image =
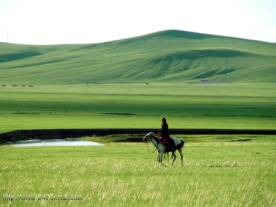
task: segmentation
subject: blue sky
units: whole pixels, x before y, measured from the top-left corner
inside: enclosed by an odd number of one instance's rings
[[[0,41],[3,42],[7,41],[16,43],[35,44],[87,43],[93,43],[125,38],[168,29],[175,29],[205,33],[236,37],[266,41],[276,42],[276,0],[231,0],[229,1],[221,0],[124,0],[19,0],[0,0]]]

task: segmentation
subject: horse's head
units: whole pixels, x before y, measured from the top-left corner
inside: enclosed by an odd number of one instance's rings
[[[143,141],[147,141],[154,137],[155,134],[152,132],[147,133],[143,138]]]

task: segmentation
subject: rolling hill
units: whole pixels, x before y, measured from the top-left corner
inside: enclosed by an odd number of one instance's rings
[[[138,37],[96,44],[45,45],[27,45],[0,43],[0,84],[71,84],[104,83],[175,82],[198,82],[199,80],[206,79],[216,82],[276,82],[276,44],[235,38],[189,32],[174,30],[167,30]]]

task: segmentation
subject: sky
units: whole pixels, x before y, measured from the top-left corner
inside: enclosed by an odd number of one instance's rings
[[[250,39],[272,42],[276,42],[276,0],[0,0],[0,42],[7,42],[27,44],[53,44],[76,43],[96,43],[137,36],[158,31],[173,29],[228,36]]]

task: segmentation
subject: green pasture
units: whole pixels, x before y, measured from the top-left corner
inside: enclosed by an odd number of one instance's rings
[[[170,128],[214,128],[237,129],[276,129],[276,75],[275,71],[276,59],[276,44],[270,43],[172,30],[168,30],[138,37],[97,44],[55,45],[41,46],[0,43],[0,133],[16,130],[29,129],[86,128],[160,128],[160,119],[166,116]],[[93,137],[80,138],[106,143],[104,147],[51,147],[17,148],[7,145],[0,145],[0,206],[150,206],[216,206],[220,207],[237,206],[276,206],[276,145],[275,136],[222,136],[191,136],[177,135],[186,140],[184,166],[177,159],[175,167],[171,167],[166,159],[168,167],[161,167],[156,161],[156,154],[151,146],[144,143],[118,142],[123,136]]]
[[[144,143],[130,143],[106,142],[104,147],[50,147],[16,148],[9,146],[0,146],[0,206],[125,206],[205,206],[216,207],[262,206],[271,207],[276,205],[276,165],[275,161],[276,151],[276,136],[185,136],[177,135],[187,141],[184,151],[184,166],[181,167],[179,157],[176,161],[175,166],[171,167],[168,158],[165,162],[168,167],[161,167],[156,161],[156,154],[151,146]],[[102,137],[97,138],[84,138],[88,140],[106,140]]]
[[[276,65],[276,45],[271,43],[234,38],[188,32],[175,30],[167,30],[138,37],[96,44],[47,45],[25,45],[0,43],[0,84],[69,84],[114,83],[131,83],[164,82],[176,83],[191,82],[196,83],[203,79],[207,79],[214,82],[268,82],[275,83],[276,79],[275,67]]]
[[[12,86],[0,87],[0,132],[22,129],[76,128],[147,128],[151,127],[156,128],[160,128],[160,118],[164,116],[167,117],[171,128],[232,128],[265,129],[275,129],[276,123],[276,84],[212,84],[208,85],[192,84],[152,84],[148,85],[142,84],[93,84],[91,85],[76,85],[44,86],[36,85],[32,87]]]

